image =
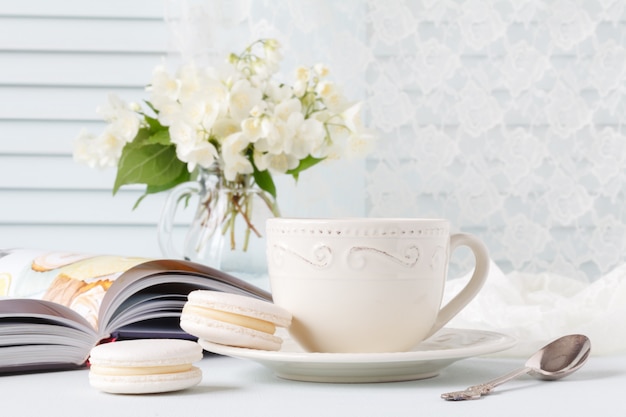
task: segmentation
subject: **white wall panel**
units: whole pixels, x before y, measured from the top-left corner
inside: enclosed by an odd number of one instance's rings
[[[63,156],[43,154],[20,155],[22,154],[0,156],[0,189],[75,189],[79,190],[90,189],[109,193],[114,183],[115,169],[91,169],[86,166],[75,163],[70,156]]]
[[[113,93],[128,101],[140,101],[145,98],[143,88],[130,88],[126,89],[114,88],[74,87],[4,86],[0,86],[0,119],[55,120],[88,121],[102,120],[96,111],[97,107],[105,103],[107,94]]]
[[[146,197],[134,211],[133,207],[138,198],[142,195],[142,191],[121,191],[113,198],[109,192],[94,190],[33,189],[27,190],[4,190],[0,210],[4,224],[43,225],[65,224],[84,225],[96,225],[103,226],[110,225],[135,227],[136,226],[149,227],[154,225],[158,222],[161,212],[161,208],[165,200],[165,193]],[[191,206],[186,211],[182,205],[177,223],[191,218],[193,213]]]
[[[0,224],[0,246],[4,248],[15,247],[27,247],[50,250],[62,250],[95,253],[154,257],[160,254],[156,237],[156,229],[152,226],[136,227],[130,228],[124,225],[91,226],[70,224],[46,225],[28,225],[20,224],[12,225]]]
[[[161,1],[149,0],[109,0],[105,1],[83,0],[65,0],[61,1],[39,0],[0,0],[0,15],[63,17],[80,17],[84,18],[101,17],[126,19],[131,18],[144,18],[161,19],[163,15],[163,5]]]
[[[163,52],[167,44],[167,34],[161,20],[130,19],[66,18],[0,16],[0,50],[11,51],[60,51],[109,52]]]
[[[30,155],[58,155],[70,157],[74,140],[81,128],[96,133],[101,131],[105,125],[103,121],[83,121],[79,122],[63,120],[14,120],[0,119],[0,168],[9,161],[1,159],[3,154],[18,158]]]
[[[105,102],[107,93],[115,93],[127,100],[145,100],[144,86],[149,82],[152,70],[167,53],[168,30],[163,18],[164,1],[144,0],[117,0],[102,2],[74,0],[53,1],[39,0],[0,0],[0,247],[28,246],[42,248],[152,256],[160,256],[156,239],[156,227],[165,195],[150,196],[134,211],[132,207],[143,191],[139,186],[126,187],[115,196],[111,194],[116,170],[95,170],[72,161],[73,141],[83,128],[98,134],[105,126],[95,109]],[[191,210],[178,216],[177,222],[185,224],[191,216]]]
[[[74,52],[52,53],[30,52],[2,52],[2,63],[0,70],[0,85],[25,85],[44,86],[51,85],[74,86],[110,86],[133,87],[142,86],[148,83],[155,64],[159,59],[162,53],[138,53],[134,54],[122,53],[80,53]]]

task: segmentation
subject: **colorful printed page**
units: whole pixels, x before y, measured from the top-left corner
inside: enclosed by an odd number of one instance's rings
[[[0,250],[0,298],[23,298],[47,300],[66,306],[77,312],[87,320],[96,329],[98,314],[104,295],[113,282],[125,271],[148,260],[147,258],[113,256],[27,249]]]

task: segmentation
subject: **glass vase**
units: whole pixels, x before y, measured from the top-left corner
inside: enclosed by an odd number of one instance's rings
[[[202,170],[199,174],[197,180],[181,184],[171,190],[164,205],[158,228],[158,241],[164,257],[190,260],[216,268],[242,278],[259,276],[266,273],[265,234],[265,225],[267,218],[279,216],[277,204],[272,196],[255,185],[251,175],[239,175],[235,181],[227,181],[220,170]],[[182,245],[182,252],[178,250],[174,242],[174,235],[176,214],[181,203],[188,204],[197,195],[197,208]]]

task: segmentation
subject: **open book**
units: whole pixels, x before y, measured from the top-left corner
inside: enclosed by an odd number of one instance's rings
[[[207,266],[180,260],[155,260],[136,258],[12,249],[0,251],[0,373],[62,369],[84,366],[91,348],[104,340],[154,337],[191,338],[179,326],[180,313],[190,291],[198,289],[207,289],[248,295],[260,299],[271,300],[270,293],[247,282]]]

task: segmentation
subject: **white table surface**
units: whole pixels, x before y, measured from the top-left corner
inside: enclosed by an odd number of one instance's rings
[[[155,395],[113,395],[93,390],[88,383],[88,370],[0,376],[0,412],[2,416],[176,416],[270,416],[274,417],[289,416],[444,416],[557,416],[626,416],[626,356],[591,357],[588,363],[576,373],[563,380],[551,382],[539,381],[526,376],[503,385],[491,394],[479,400],[460,402],[446,402],[438,397],[443,392],[459,389],[494,378],[522,365],[523,360],[479,358],[461,360],[444,369],[439,376],[429,379],[406,382],[363,384],[337,384],[298,382],[279,379],[263,366],[251,361],[226,357],[210,355],[197,364],[203,371],[203,380],[198,386],[184,391]]]

